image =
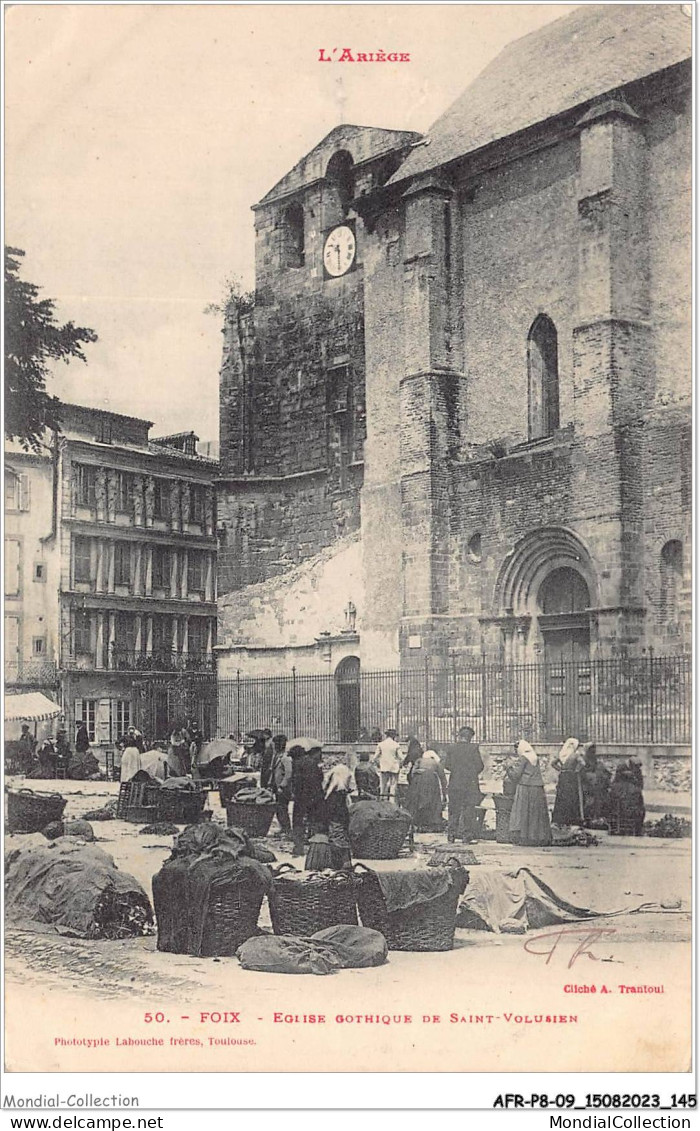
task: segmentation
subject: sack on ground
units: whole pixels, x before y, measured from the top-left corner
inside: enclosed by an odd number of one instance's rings
[[[285,974],[310,974],[323,975],[332,974],[343,965],[335,948],[314,939],[305,939],[294,936],[258,936],[247,940],[236,952],[243,969],[265,972]]]
[[[380,966],[387,960],[388,946],[385,938],[379,931],[359,926],[340,924],[320,931],[311,936],[311,940],[321,942],[332,947],[340,960],[343,968],[364,968]]]

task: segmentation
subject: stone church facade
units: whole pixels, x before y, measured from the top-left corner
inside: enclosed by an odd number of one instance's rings
[[[451,658],[512,664],[679,653],[690,649],[691,454],[690,235],[691,101],[690,21],[679,5],[586,6],[505,48],[425,136],[356,126],[338,126],[256,206],[256,289],[254,299],[232,303],[226,321],[221,386],[221,479],[218,486],[220,674],[251,670],[256,654],[269,674],[285,671],[298,655],[307,671],[324,671],[354,655],[365,669],[410,668]],[[334,547],[356,556],[304,630],[303,601],[288,624],[279,590],[331,571]],[[255,623],[274,605],[274,631],[257,638]]]

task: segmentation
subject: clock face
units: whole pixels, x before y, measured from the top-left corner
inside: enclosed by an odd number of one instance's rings
[[[341,225],[331,230],[327,237],[324,245],[323,258],[324,266],[328,276],[337,277],[344,275],[353,265],[356,252],[356,242],[353,230],[347,225]]]

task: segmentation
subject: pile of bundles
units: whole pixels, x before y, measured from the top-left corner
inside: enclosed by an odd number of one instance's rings
[[[691,837],[692,833],[691,821],[681,817],[676,817],[671,814],[666,814],[657,822],[647,822],[644,827],[645,834],[651,837],[677,839]]]
[[[257,933],[257,924],[263,899],[272,887],[272,872],[256,857],[258,850],[242,830],[203,823],[188,828],[175,840],[171,856],[153,878],[153,896],[158,929],[158,950],[200,956],[233,956],[241,943]]]
[[[412,824],[411,813],[391,803],[379,801],[358,801],[353,805],[350,814],[349,835],[353,857],[364,859],[392,859],[397,858]]]
[[[42,835],[49,840],[55,840],[63,836],[72,837],[76,837],[87,842],[91,842],[96,839],[93,828],[88,821],[80,819],[66,821],[56,821],[49,824],[42,829]]]
[[[555,847],[582,847],[586,848],[598,846],[600,843],[599,839],[591,832],[584,828],[564,826],[552,826],[552,845]]]
[[[9,852],[7,858],[5,910],[8,922],[25,924],[29,922],[49,924],[62,934],[91,939],[120,939],[153,933],[153,913],[146,893],[135,878],[118,870],[110,855],[73,837],[62,837],[50,843],[25,842]]]

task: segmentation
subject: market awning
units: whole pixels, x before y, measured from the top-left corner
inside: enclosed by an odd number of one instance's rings
[[[61,714],[61,707],[40,692],[32,692],[21,694],[6,696],[4,703],[4,717],[6,722],[15,721],[30,721],[35,722],[49,720],[55,718]]]

